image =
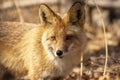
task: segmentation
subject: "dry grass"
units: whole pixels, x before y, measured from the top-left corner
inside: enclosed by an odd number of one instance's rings
[[[24,22],[24,20],[23,16],[22,11],[19,6],[19,4],[17,0],[13,0],[14,3],[16,7],[16,10],[19,16],[20,22]]]
[[[103,29],[105,42],[105,46],[106,56],[104,69],[103,76],[106,76],[107,65],[108,59],[108,48],[107,44],[108,46],[107,42],[108,44],[107,40],[106,29],[105,24],[103,19],[102,14],[100,10],[98,5],[96,4],[96,0],[94,0],[96,7],[98,12],[101,17],[102,21],[102,25]]]

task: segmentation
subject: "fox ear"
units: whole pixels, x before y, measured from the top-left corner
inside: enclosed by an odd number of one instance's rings
[[[76,25],[83,26],[85,21],[85,7],[84,9],[85,3],[81,2],[77,2],[75,3],[74,3],[70,9],[67,14],[67,22],[71,25]]]
[[[51,24],[55,22],[57,15],[45,4],[41,4],[39,10],[39,15],[41,24]]]

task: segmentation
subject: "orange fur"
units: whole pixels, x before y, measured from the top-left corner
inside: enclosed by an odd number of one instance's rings
[[[84,5],[79,2],[77,2],[70,9],[65,17],[61,17],[54,13],[47,5],[43,4],[40,5],[40,16],[41,24],[35,24],[14,22],[0,22],[0,68],[3,67],[5,68],[4,72],[1,68],[0,73],[1,75],[5,73],[2,73],[8,71],[12,73],[10,74],[15,74],[20,76],[27,75],[27,77],[31,80],[44,80],[48,79],[53,80],[57,79],[58,80],[59,77],[63,77],[67,75],[74,67],[76,65],[79,63],[81,52],[85,51],[86,43],[86,38],[84,30],[84,14],[85,16],[84,9]],[[64,53],[60,56],[56,55],[57,50],[60,50]]]

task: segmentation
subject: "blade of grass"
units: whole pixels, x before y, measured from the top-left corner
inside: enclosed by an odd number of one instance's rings
[[[81,67],[79,72],[80,74],[80,79],[78,80],[82,80],[83,72],[83,56],[84,50],[81,54],[80,59],[80,63]],[[86,1],[83,0],[84,4],[85,2],[85,7],[84,5],[85,9],[85,13],[86,15],[87,8],[87,4],[88,0],[84,0]],[[82,1],[82,0],[81,0],[81,1]]]
[[[23,17],[22,12],[18,4],[18,1],[17,0],[13,0],[14,3],[16,7],[17,12],[19,16],[20,22],[24,22],[24,21]]]
[[[81,62],[80,74],[80,80],[82,80],[82,77],[83,73],[82,75],[83,71],[83,53],[81,53],[81,58],[80,62]]]
[[[105,63],[103,75],[104,77],[106,74],[107,67],[108,57],[108,49],[107,42],[108,44],[107,39],[106,30],[105,25],[102,14],[100,10],[98,5],[96,4],[96,0],[94,0],[94,2],[96,6],[98,12],[101,17],[102,21],[102,25],[104,33],[105,45],[105,50],[106,54]]]

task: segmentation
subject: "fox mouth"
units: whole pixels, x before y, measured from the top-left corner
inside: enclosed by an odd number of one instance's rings
[[[59,56],[60,59],[64,58],[62,57],[64,56]]]

